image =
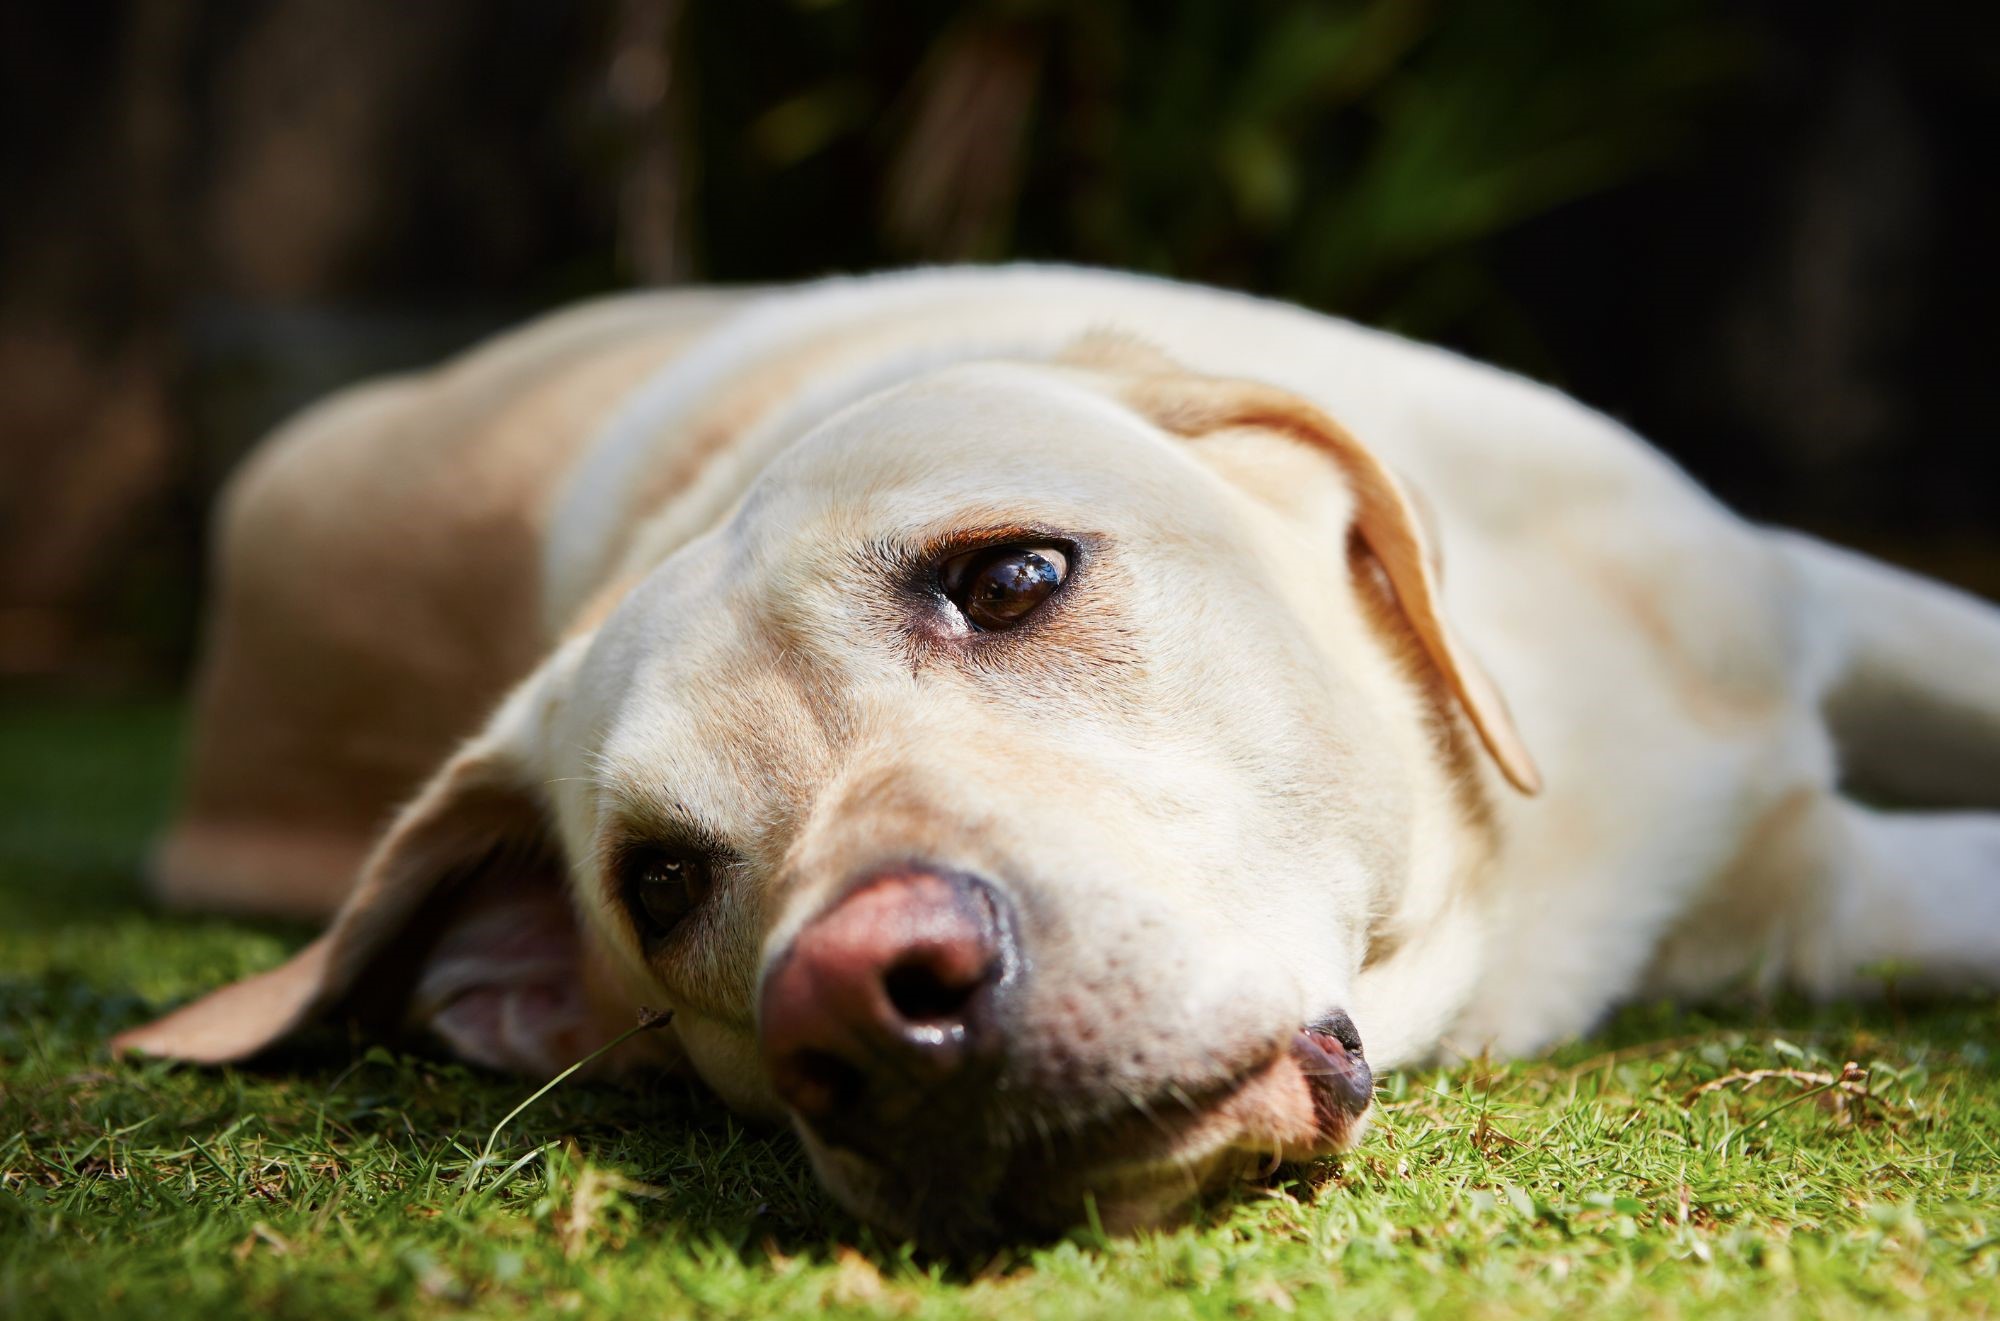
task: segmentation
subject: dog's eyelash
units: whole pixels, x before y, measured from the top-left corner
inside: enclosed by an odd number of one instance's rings
[[[667,852],[699,858],[718,869],[728,866],[736,860],[736,852],[704,825],[698,822],[644,823],[627,821],[605,833],[599,845],[599,855],[603,870],[608,874],[617,874],[636,855],[654,852]]]
[[[958,530],[912,543],[876,537],[863,543],[853,556],[858,570],[866,577],[885,577],[931,585],[938,565],[949,559],[983,549],[1013,544],[1058,546],[1075,556],[1094,543],[1094,537],[1041,524],[999,524]]]
[[[666,845],[718,857],[735,856],[728,832],[692,805],[667,793],[652,794],[636,788],[628,769],[615,765],[600,754],[590,769],[599,790],[600,820],[608,823],[600,835],[600,851],[609,859],[613,846],[622,843]]]

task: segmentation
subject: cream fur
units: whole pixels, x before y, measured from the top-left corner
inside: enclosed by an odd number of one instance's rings
[[[513,686],[515,694],[440,776],[513,786],[565,872],[602,1034],[640,1003],[675,1008],[677,1044],[732,1105],[776,1113],[756,1057],[759,972],[825,898],[872,865],[911,856],[992,877],[1036,909],[1037,975],[1021,1048],[1081,1125],[1124,1098],[1255,1076],[1175,1142],[1102,1174],[1121,1223],[1151,1219],[1231,1161],[1302,1150],[1274,1046],[1314,1014],[1348,1009],[1379,1068],[1454,1052],[1530,1052],[1577,1033],[1635,992],[1709,993],[1750,975],[1846,994],[1882,959],[1913,963],[1950,988],[2000,981],[2000,612],[1813,543],[1748,527],[1619,425],[1542,386],[1443,352],[1280,304],[1167,282],[1089,271],[1021,267],[911,272],[740,295],[660,295],[569,314],[426,378],[345,398],[276,438],[234,495],[189,808],[163,851],[163,887],[178,902],[293,911],[326,905],[379,815]],[[1076,538],[1085,558],[1045,628],[981,659],[919,636],[868,556],[980,529],[1027,526]],[[332,929],[263,1015],[226,993],[124,1038],[129,1047],[211,1060],[244,1055],[351,992],[328,969],[366,978],[386,890],[442,884],[450,859],[413,866],[393,841],[442,838],[456,780],[440,777],[407,809]],[[695,816],[742,858],[671,967],[642,959],[601,865],[614,825]],[[1973,811],[1874,813],[1842,797],[1842,771],[1921,783]],[[860,1210],[895,1223],[862,1169],[820,1150],[821,1172]],[[292,838],[332,861],[301,890],[275,865]],[[529,1021],[504,1058],[546,1066]],[[1442,564],[1437,612],[1412,594]]]

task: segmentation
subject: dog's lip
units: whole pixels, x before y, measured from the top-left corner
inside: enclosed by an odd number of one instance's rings
[[[1367,1068],[1358,1056],[1308,1026],[1263,1049],[1246,1065],[1200,1089],[1176,1089],[1154,1106],[1127,1106],[1052,1134],[1043,1133],[990,1152],[989,1176],[967,1180],[987,1188],[974,1214],[997,1215],[1003,1223],[1057,1230],[1072,1222],[1088,1195],[1107,1223],[1141,1224],[1230,1177],[1283,1163],[1332,1155],[1351,1147],[1362,1131],[1373,1092]],[[925,1224],[910,1226],[913,1233],[952,1232],[949,1207],[932,1207]],[[883,1170],[877,1156],[848,1147],[832,1147],[845,1159]]]
[[[1275,1051],[1174,1115],[1127,1115],[1103,1122],[1062,1154],[1068,1159],[1039,1161],[1011,1170],[996,1199],[1018,1224],[1060,1229],[1087,1205],[1109,1231],[1121,1232],[1168,1220],[1202,1195],[1236,1179],[1268,1175],[1280,1164],[1330,1156],[1351,1148],[1364,1130],[1373,1094],[1365,1066],[1355,1057],[1361,1076],[1342,1068],[1301,1028]]]
[[[1022,1143],[1014,1154],[1030,1156],[1029,1162],[1108,1174],[1201,1156],[1228,1147],[1291,1160],[1333,1154],[1350,1146],[1372,1101],[1373,1073],[1360,1055],[1318,1025],[1302,1027],[1227,1076],[1201,1087],[1176,1086],[1152,1104],[1120,1106],[1116,1111],[1069,1125],[1057,1134]],[[842,1146],[849,1155],[870,1159],[869,1153]]]
[[[1311,1026],[1298,1029],[1274,1050],[1192,1105],[1182,1107],[1170,1127],[1155,1126],[1156,1141],[1139,1143],[1136,1149],[1097,1168],[1108,1173],[1168,1164],[1184,1170],[1188,1164],[1229,1149],[1272,1161],[1297,1161],[1335,1154],[1354,1145],[1372,1103],[1373,1075],[1362,1056],[1321,1030]]]
[[[1351,1148],[1362,1134],[1372,1101],[1372,1074],[1359,1056],[1303,1027],[1234,1076],[1177,1107],[1174,1114],[1124,1114],[1087,1127],[1058,1159],[1011,1172],[1003,1195],[1031,1221],[1058,1211],[1064,1201],[1078,1205],[1088,1193],[1107,1226],[1135,1227],[1152,1221],[1231,1178],[1267,1173],[1279,1164],[1334,1155]]]
[[[1330,1026],[1310,1025],[1295,1034],[1289,1047],[1312,1097],[1319,1126],[1327,1138],[1351,1143],[1352,1131],[1372,1104],[1374,1076],[1360,1049],[1359,1040],[1345,1014]]]

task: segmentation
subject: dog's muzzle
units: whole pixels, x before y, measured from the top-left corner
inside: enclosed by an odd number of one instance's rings
[[[1058,1231],[1078,1221],[1094,1203],[1105,1220],[1149,1220],[1227,1173],[1345,1149],[1360,1130],[1374,1085],[1353,1024],[1339,1012],[1261,1042],[1237,1043],[1239,1064],[1218,1069],[1201,1085],[1161,1078],[1157,1096],[1106,1087],[1086,1077],[1060,1095],[1034,1082],[1019,1028],[1028,975],[1014,910],[998,887],[961,873],[910,865],[868,875],[808,921],[765,974],[760,1001],[760,1050],[774,1089],[804,1130],[822,1175],[844,1203],[871,1220],[931,1242],[964,1243],[1005,1233]],[[1110,1209],[1121,1202],[1140,1209],[1119,1217]]]

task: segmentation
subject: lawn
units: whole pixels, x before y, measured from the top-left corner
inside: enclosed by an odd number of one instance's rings
[[[1993,1315],[2000,1304],[2000,1005],[1834,1007],[1741,1004],[1699,1013],[1645,1005],[1544,1061],[1397,1074],[1385,1080],[1375,1136],[1343,1162],[1290,1170],[1206,1208],[1188,1228],[1111,1241],[1090,1232],[968,1263],[926,1259],[857,1227],[821,1195],[790,1138],[741,1126],[678,1082],[642,1090],[565,1084],[525,1111],[478,1164],[492,1128],[534,1085],[336,1039],[267,1069],[208,1072],[107,1060],[100,1045],[110,1033],[201,989],[279,960],[303,931],[155,914],[137,892],[136,858],[166,799],[179,724],[171,707],[103,704],[0,707],[0,1316],[19,1317],[605,1313],[641,1315],[1220,1316],[1269,1311],[1353,1317],[1564,1312],[1604,1315]]]

